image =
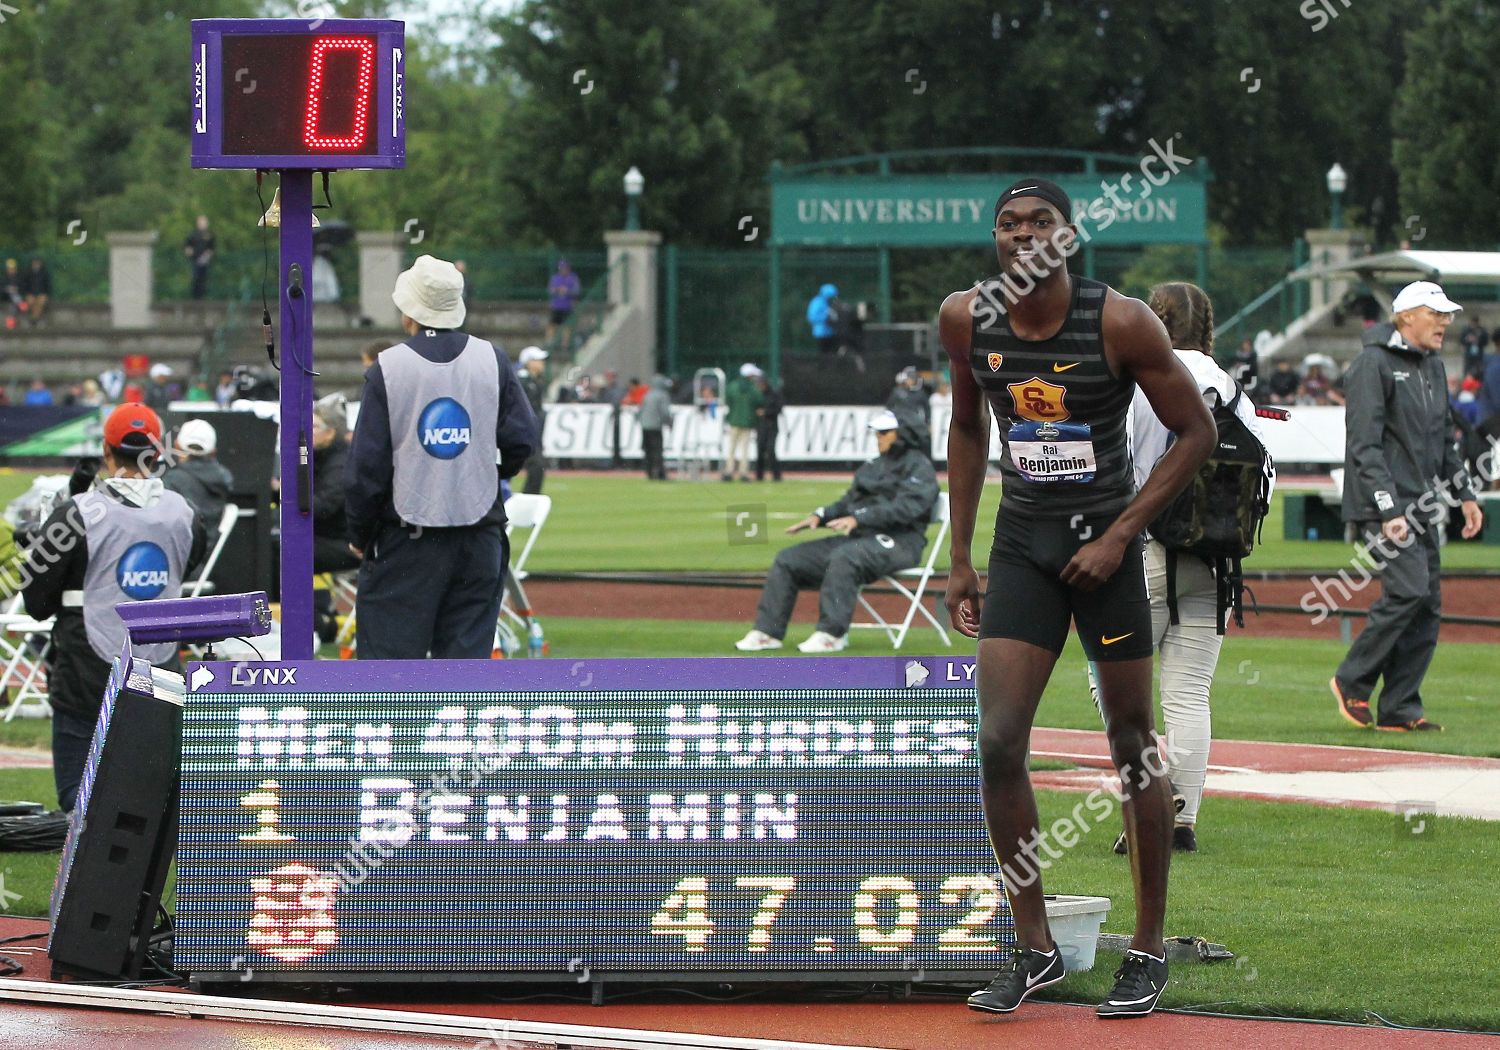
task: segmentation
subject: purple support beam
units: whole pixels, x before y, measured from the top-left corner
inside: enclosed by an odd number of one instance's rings
[[[280,523],[282,658],[288,660],[311,660],[314,654],[314,625],[312,601],[313,549],[311,424],[313,397],[313,350],[311,280],[313,252],[312,223],[312,171],[286,170],[281,172],[280,280],[281,300],[279,337],[281,365],[280,414],[281,510]]]

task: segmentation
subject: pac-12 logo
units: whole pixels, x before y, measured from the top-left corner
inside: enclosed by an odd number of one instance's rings
[[[116,572],[118,586],[132,600],[145,600],[157,598],[169,583],[169,565],[167,556],[160,546],[148,541],[141,541],[130,546],[118,562]]]
[[[471,422],[469,414],[455,399],[445,397],[434,400],[426,406],[419,417],[418,432],[421,445],[427,453],[439,459],[448,460],[454,459],[468,448],[471,440]]]

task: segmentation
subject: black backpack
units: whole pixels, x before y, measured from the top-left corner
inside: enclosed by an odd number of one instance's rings
[[[1269,510],[1271,458],[1264,445],[1235,413],[1244,392],[1236,382],[1236,395],[1226,404],[1216,391],[1212,413],[1217,429],[1216,448],[1185,489],[1160,514],[1149,528],[1152,537],[1166,548],[1167,599],[1171,624],[1180,623],[1176,595],[1176,557],[1184,552],[1201,558],[1209,564],[1217,583],[1217,632],[1224,633],[1225,612],[1232,609],[1236,625],[1243,627],[1243,579],[1241,563],[1254,549]]]

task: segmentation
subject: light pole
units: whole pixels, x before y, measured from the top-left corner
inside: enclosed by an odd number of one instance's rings
[[[627,209],[625,229],[631,231],[640,230],[639,205],[639,200],[644,188],[645,178],[636,166],[632,165],[623,177],[623,185],[627,203]]]
[[[1342,196],[1347,187],[1348,179],[1347,174],[1340,164],[1335,162],[1326,174],[1326,183],[1330,194],[1331,202],[1330,229],[1339,230],[1343,228],[1342,207]]]

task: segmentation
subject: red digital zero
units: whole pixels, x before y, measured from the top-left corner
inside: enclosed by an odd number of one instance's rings
[[[309,151],[351,151],[360,149],[368,139],[370,91],[376,54],[374,40],[357,37],[324,37],[313,42],[307,85],[307,102],[303,141]],[[340,132],[326,133],[322,126],[321,108],[327,59],[330,52],[353,51],[358,57],[357,88],[354,94],[355,107],[350,127]]]

